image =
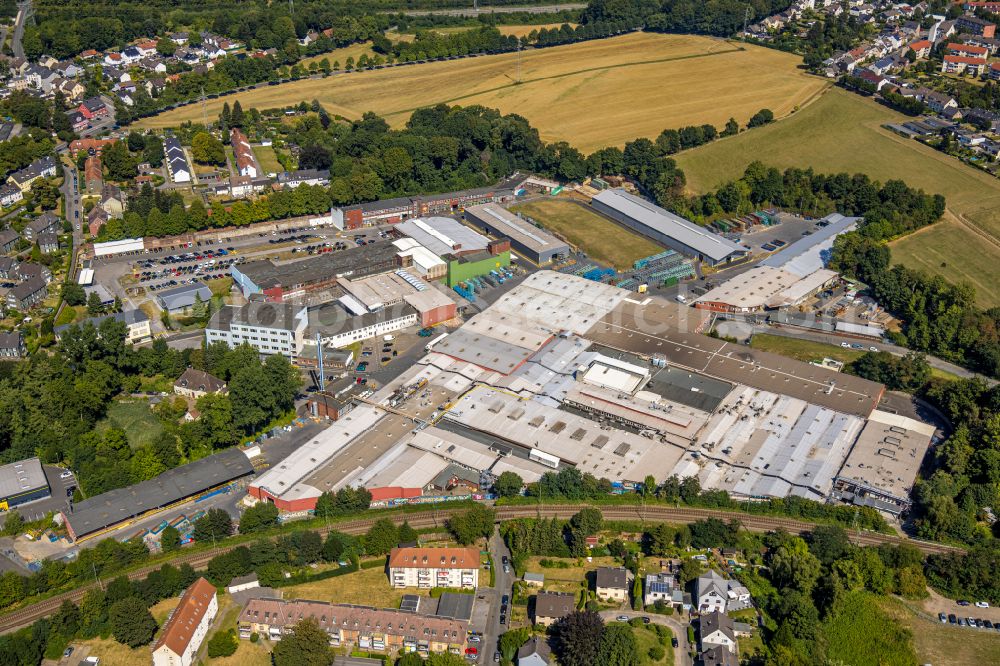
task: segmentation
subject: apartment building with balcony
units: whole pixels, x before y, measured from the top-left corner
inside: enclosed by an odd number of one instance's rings
[[[410,547],[408,548],[396,548],[391,551],[388,564],[390,584],[395,588],[417,587],[426,589],[435,587],[456,588],[478,588],[480,560],[479,550],[472,548],[432,548]]]

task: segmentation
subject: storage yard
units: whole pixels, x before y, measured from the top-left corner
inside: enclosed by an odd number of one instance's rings
[[[206,100],[203,111],[215,118],[224,104],[239,99],[243,107],[282,108],[292,100],[319,100],[329,113],[355,120],[368,110],[383,116],[394,126],[402,126],[414,109],[439,103],[479,104],[525,116],[547,141],[564,140],[587,152],[609,145],[621,145],[640,136],[653,138],[664,129],[709,122],[721,128],[732,115],[743,123],[763,106],[769,108],[780,118],[830,84],[799,71],[797,57],[768,48],[733,44],[710,37],[636,32],[618,37],[544,49],[528,49],[520,54],[521,83],[513,83],[519,55],[514,53],[357,72],[328,79],[307,79]],[[200,102],[142,120],[135,125],[148,128],[172,127],[188,121],[201,122],[203,110]],[[607,104],[606,99],[619,99],[625,90],[636,104]],[[580,113],[580,109],[601,109],[602,113]]]

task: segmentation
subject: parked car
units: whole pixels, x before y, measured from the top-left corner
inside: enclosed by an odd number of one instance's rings
[[[618,616],[617,616],[616,620],[620,622],[626,622],[626,624],[629,620],[629,617],[625,615],[620,615]]]
[[[939,613],[939,619],[941,623],[947,623],[948,621],[946,614],[942,612],[943,613]]]
[[[948,622],[951,624],[957,624],[958,620],[956,616],[953,614],[949,614],[947,617]]]
[[[970,602],[966,600],[958,600],[957,603],[960,606],[969,606]]]
[[[975,604],[976,607],[983,608],[989,608],[990,606],[988,602],[984,601],[977,601]]]

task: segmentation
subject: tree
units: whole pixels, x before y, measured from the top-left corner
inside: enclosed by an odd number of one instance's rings
[[[149,643],[152,639],[158,627],[156,622],[143,602],[135,597],[127,597],[116,602],[109,608],[109,618],[115,640],[132,648],[136,648]]]
[[[493,531],[495,520],[495,509],[482,505],[476,505],[464,513],[456,515],[448,519],[447,524],[448,529],[459,543],[463,545],[468,545],[474,542],[477,538],[488,537]]]
[[[159,54],[166,57],[172,56],[176,50],[176,45],[170,37],[163,36],[158,39],[156,46],[156,49]]]
[[[275,646],[272,653],[272,659],[274,666],[330,666],[335,655],[329,645],[329,637],[319,626],[318,622],[313,618],[305,618],[292,628],[292,633],[283,637]]]
[[[508,470],[501,473],[497,478],[493,486],[493,492],[499,497],[512,497],[520,494],[524,485],[523,479],[516,473]]]
[[[592,611],[576,611],[560,619],[554,624],[555,649],[559,662],[562,666],[593,666],[601,663],[598,659],[602,646],[602,637],[605,630],[603,621],[597,613]]]
[[[193,136],[191,146],[192,156],[196,163],[202,164],[223,165],[226,163],[225,148],[221,141],[207,132],[202,131]]]
[[[215,508],[208,511],[205,516],[200,518],[195,522],[193,534],[194,539],[201,542],[208,541],[217,541],[225,538],[231,535],[232,531],[232,521],[228,513],[224,510]]]
[[[417,531],[411,527],[408,521],[404,521],[402,525],[398,528],[397,543],[416,543],[419,538]]]
[[[8,514],[3,525],[3,532],[8,535],[17,535],[23,528],[24,524],[24,520],[20,513],[16,510],[11,510]]]
[[[61,292],[63,299],[67,305],[75,306],[82,305],[86,302],[87,295],[82,286],[75,282],[67,282],[62,285]]]
[[[172,552],[178,550],[181,546],[181,540],[179,531],[174,527],[169,525],[161,531],[160,542],[163,552]]]
[[[774,120],[774,115],[771,110],[764,108],[753,115],[748,122],[748,128],[752,128],[766,125]]]
[[[382,518],[375,522],[365,536],[364,540],[365,550],[368,555],[384,555],[389,553],[391,549],[397,546],[399,542],[399,532],[395,524],[389,518]]]
[[[95,316],[101,313],[103,307],[100,296],[95,292],[91,292],[87,298],[87,310],[88,314]]]
[[[277,521],[279,513],[278,509],[273,503],[264,501],[265,502],[259,502],[245,510],[240,519],[239,530],[240,534],[248,534],[266,530],[277,525]]]
[[[739,133],[739,124],[734,118],[730,118],[727,122],[721,136],[726,137],[735,135]]]
[[[603,666],[638,666],[640,662],[635,635],[631,626],[620,623],[613,623],[606,626],[601,637],[597,663]]]
[[[238,647],[238,644],[232,630],[218,630],[208,642],[207,647],[207,653],[210,658],[225,657],[234,654]]]
[[[821,525],[815,527],[808,537],[809,550],[826,566],[830,566],[835,561],[843,557],[850,550],[851,546],[847,533],[842,527],[830,525]]]
[[[792,587],[806,595],[810,594],[820,574],[821,564],[818,558],[810,552],[805,541],[799,537],[791,537],[775,551],[771,559],[771,569],[773,581],[777,587]]]
[[[519,648],[527,641],[530,636],[530,631],[525,627],[509,630],[500,635],[498,641],[498,649],[505,661],[512,662]]]

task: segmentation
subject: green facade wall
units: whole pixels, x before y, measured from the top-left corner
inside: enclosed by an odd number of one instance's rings
[[[452,288],[457,284],[470,278],[485,275],[498,266],[510,266],[510,252],[508,251],[494,256],[474,262],[461,262],[454,260],[448,263],[447,285]]]

